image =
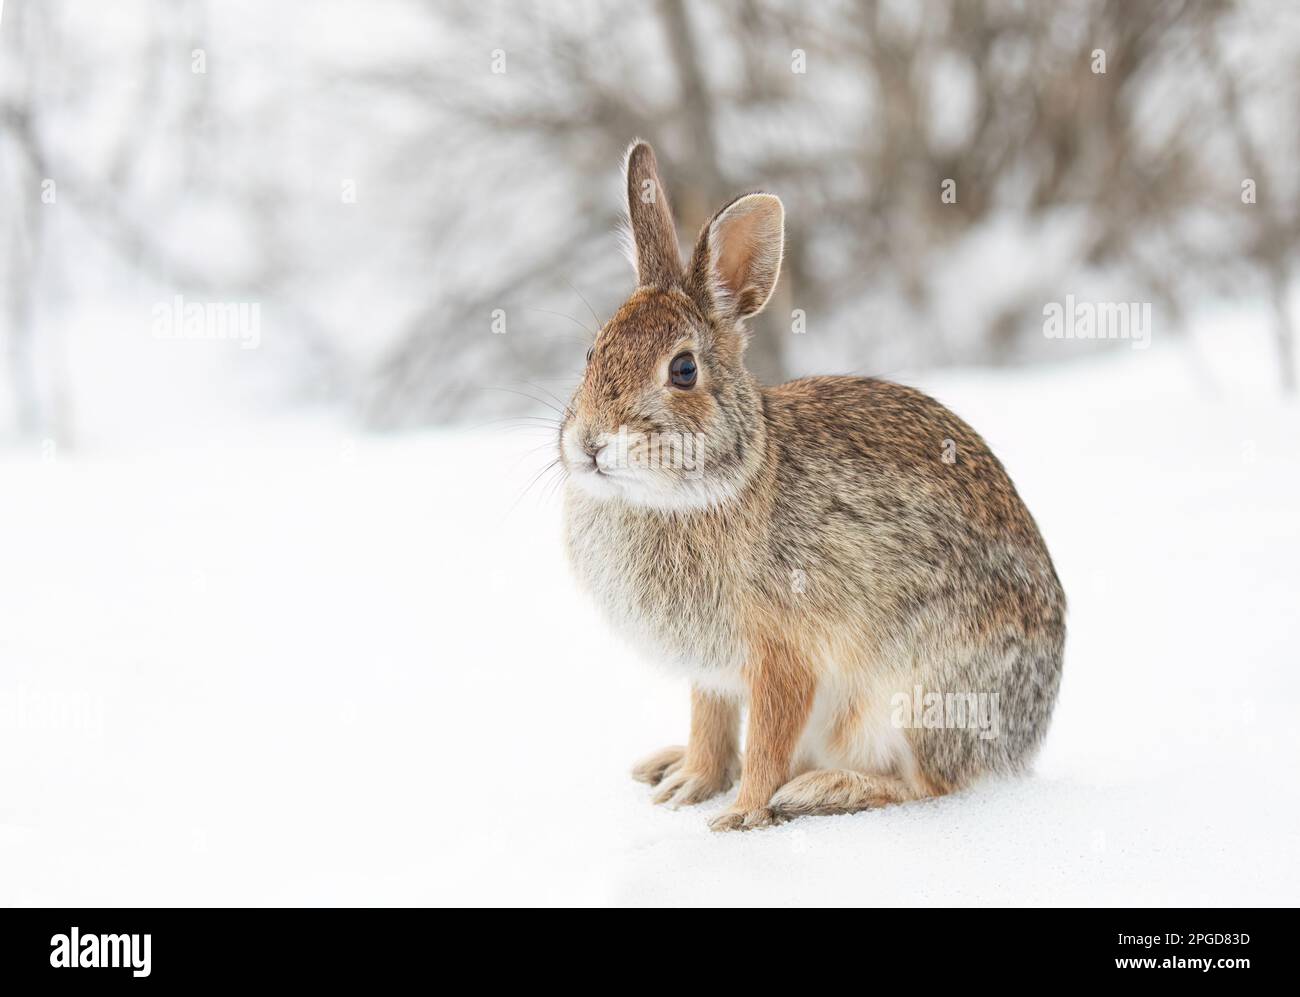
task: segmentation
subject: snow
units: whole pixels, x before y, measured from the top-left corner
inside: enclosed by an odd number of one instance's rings
[[[1053,727],[1032,778],[981,785],[947,799],[739,834],[711,834],[705,824],[728,798],[675,812],[655,807],[626,771],[638,757],[686,735],[687,689],[614,640],[572,584],[560,549],[560,503],[549,478],[524,491],[545,455],[546,434],[512,426],[371,438],[316,420],[259,419],[214,437],[105,441],[76,454],[0,452],[0,602],[0,902],[19,905],[428,904],[997,904],[1292,905],[1297,900],[1297,585],[1300,410],[1278,400],[1253,339],[1218,335],[1219,354],[1162,342],[1142,352],[1123,344],[1074,363],[1017,372],[959,371],[913,379],[971,421],[1002,456],[1046,536],[1071,602],[1065,678]]]

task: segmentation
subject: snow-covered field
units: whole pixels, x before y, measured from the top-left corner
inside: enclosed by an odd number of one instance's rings
[[[70,457],[0,454],[0,903],[73,905],[216,904],[1292,904],[1300,899],[1297,566],[1300,550],[1300,410],[1277,401],[1273,387],[1241,386],[1179,353],[1119,348],[1108,356],[1059,369],[914,378],[974,424],[1002,456],[1046,536],[1072,604],[1066,671],[1057,715],[1034,778],[980,786],[949,799],[741,834],[710,834],[705,822],[726,800],[674,812],[654,807],[626,770],[642,753],[685,738],[687,690],[611,637],[571,584],[559,544],[560,500],[541,485],[523,494],[547,437],[508,427],[371,439],[312,425],[268,423],[210,444],[93,447]]]

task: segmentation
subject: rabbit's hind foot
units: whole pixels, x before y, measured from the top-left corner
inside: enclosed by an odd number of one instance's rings
[[[846,769],[822,769],[804,773],[783,785],[771,798],[770,807],[778,821],[800,816],[844,814],[922,799],[927,795],[897,777],[868,774]]]

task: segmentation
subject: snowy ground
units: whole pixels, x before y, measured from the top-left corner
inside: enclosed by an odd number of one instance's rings
[[[268,425],[210,446],[110,446],[47,461],[34,454],[0,454],[0,902],[12,904],[588,903],[601,904],[846,903],[865,904],[1294,904],[1299,898],[1297,563],[1300,558],[1300,412],[1168,353],[1151,350],[1031,374],[971,372],[918,380],[979,428],[1003,458],[1043,529],[1072,603],[1066,671],[1057,715],[1034,778],[886,811],[801,821],[753,834],[712,835],[705,819],[726,801],[674,812],[653,807],[626,770],[643,752],[684,739],[687,691],[611,638],[570,583],[559,545],[559,500],[539,486],[520,498],[545,437],[495,429],[366,440],[314,427]]]

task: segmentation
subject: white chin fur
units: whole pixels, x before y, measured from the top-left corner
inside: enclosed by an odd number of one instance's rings
[[[590,461],[579,445],[573,427],[568,427],[561,437],[561,451],[570,484],[586,495],[599,501],[620,501],[630,506],[667,512],[698,510],[720,505],[734,498],[737,490],[730,482],[712,480],[704,473],[681,474],[653,468],[621,466],[598,472],[591,467]],[[604,434],[602,442],[615,440],[613,434]]]
[[[569,467],[569,483],[585,495],[600,501],[619,501],[635,507],[665,511],[679,511],[698,510],[720,505],[735,498],[735,490],[730,484],[713,482],[704,477],[675,479],[653,472],[623,471],[611,474],[585,469],[575,470]]]

